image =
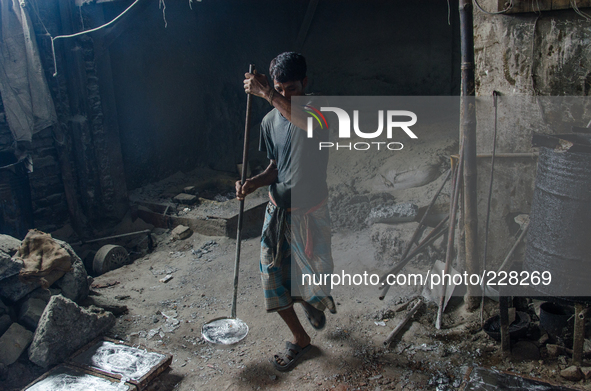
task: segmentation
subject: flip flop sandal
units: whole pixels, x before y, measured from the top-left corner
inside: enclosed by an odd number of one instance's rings
[[[320,319],[315,318],[310,312],[306,304],[302,304],[305,314],[310,324],[313,328],[317,330],[321,330],[325,327],[326,323],[326,317],[324,313],[325,312],[317,311],[322,313],[321,314]],[[315,322],[319,323],[316,325],[313,323]]]
[[[283,372],[288,371],[293,368],[305,353],[311,349],[312,345],[310,344],[303,348],[302,348],[286,340],[286,347],[284,351],[277,354],[270,358],[271,362],[277,370]],[[277,358],[279,358],[285,363],[282,365],[277,362]]]

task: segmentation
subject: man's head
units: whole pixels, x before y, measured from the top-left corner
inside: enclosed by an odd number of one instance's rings
[[[291,96],[303,95],[307,81],[306,70],[307,72],[306,60],[301,54],[293,52],[286,52],[279,55],[270,62],[269,74],[273,80],[275,89],[286,98],[290,100]]]

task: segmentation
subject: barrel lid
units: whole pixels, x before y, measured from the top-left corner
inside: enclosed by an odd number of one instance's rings
[[[591,153],[591,134],[579,133],[557,134],[550,135],[546,134],[534,133],[532,137],[532,146],[537,147],[546,147],[554,150],[558,152],[574,152]]]

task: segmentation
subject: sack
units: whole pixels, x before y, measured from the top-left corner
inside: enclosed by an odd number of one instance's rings
[[[18,251],[14,257],[20,259],[25,263],[19,274],[20,280],[25,283],[40,282],[43,288],[47,288],[61,277],[67,272],[71,270],[71,257],[65,248],[64,248],[48,234],[34,229],[28,231]]]

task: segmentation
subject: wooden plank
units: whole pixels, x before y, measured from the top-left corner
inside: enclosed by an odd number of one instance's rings
[[[571,0],[513,0],[513,6],[510,10],[506,12],[507,14],[531,12],[535,12],[570,9],[573,8],[572,5]],[[591,7],[591,0],[576,0],[576,4],[579,9]],[[504,10],[509,5],[509,0],[497,0],[497,10],[500,11]]]
[[[513,7],[506,14],[529,12],[533,12],[548,11],[552,9],[552,0],[513,0]],[[509,1],[507,0],[498,0],[498,11],[501,11],[507,8]]]
[[[573,343],[573,355],[572,357],[574,365],[581,366],[583,362],[584,343],[585,337],[585,318],[586,308],[581,303],[576,303],[575,308],[574,338]]]
[[[573,8],[571,0],[552,0],[552,10],[568,9]],[[575,0],[576,5],[578,9],[591,7],[591,0]]]
[[[98,36],[94,40],[94,58],[102,110],[104,138],[102,142],[102,148],[106,156],[107,165],[97,165],[101,172],[100,178],[103,195],[109,194],[109,199],[103,199],[103,203],[110,205],[104,209],[113,211],[113,215],[108,217],[122,220],[130,207],[127,189],[127,182],[123,168],[124,166],[122,154],[115,95],[110,56],[108,51],[102,51],[103,40]],[[93,26],[98,26],[106,23],[102,8],[99,12],[88,12]]]
[[[91,376],[97,379],[95,386],[102,388],[91,388],[86,385],[88,391],[105,391],[105,387],[109,387],[110,382],[113,386],[112,390],[124,390],[120,385],[120,380],[78,367],[61,364],[39,377],[23,389],[25,391],[43,391],[47,390],[58,391],[67,391],[71,389],[81,389],[81,388],[71,388],[77,386],[72,383],[72,377],[77,378],[81,378]],[[136,385],[126,382],[125,385],[127,387],[126,391],[139,391]],[[60,379],[60,375],[68,377],[68,382],[61,381],[53,382],[52,378]],[[56,389],[56,383],[64,387]],[[82,384],[77,384],[78,387],[82,386]]]
[[[552,0],[551,10],[557,10],[571,8],[570,0]]]
[[[501,296],[499,299],[500,321],[501,335],[501,345],[503,353],[509,353],[511,349],[510,346],[510,337],[508,328],[510,323],[509,320],[509,314],[508,307],[510,298],[506,296]]]
[[[108,368],[101,368],[100,365],[94,357],[91,359],[85,356],[89,353],[89,350],[100,347],[100,344],[105,342],[129,348],[140,352],[147,349],[140,347],[133,346],[124,342],[104,337],[99,337],[74,354],[69,360],[69,364],[76,367],[84,369],[91,372],[97,373],[113,378],[120,379],[122,375],[109,370]],[[148,372],[137,379],[127,379],[128,382],[136,386],[140,391],[145,389],[153,379],[154,379],[169,367],[172,361],[172,355],[167,353],[158,352],[150,349],[149,353],[154,353],[163,357],[158,362],[153,364],[153,366]],[[93,365],[89,364],[88,361],[92,361]]]

